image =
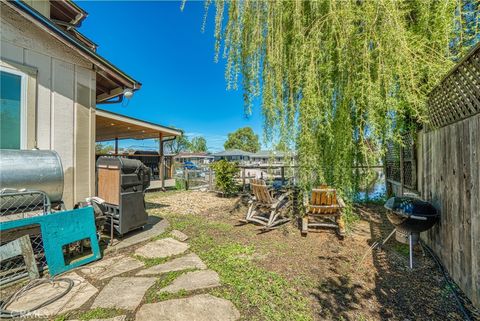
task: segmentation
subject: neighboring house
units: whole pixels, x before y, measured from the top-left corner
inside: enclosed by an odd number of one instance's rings
[[[214,158],[215,161],[222,160],[232,161],[236,161],[242,163],[248,162],[250,160],[250,156],[252,153],[237,149],[229,149],[231,150],[227,150],[217,153],[213,154]]]
[[[230,161],[237,161],[243,164],[248,165],[254,165],[271,164],[280,165],[285,163],[286,161],[287,154],[283,152],[279,151],[272,151],[266,150],[260,151],[256,153],[252,153],[237,149],[230,149],[232,150],[227,150],[214,154],[213,154],[215,161],[223,159]],[[293,156],[289,155],[288,157],[292,158]]]
[[[207,164],[211,163],[214,159],[214,156],[209,153],[203,152],[194,153],[192,152],[181,152],[174,157],[175,162],[182,163],[182,164],[186,162],[191,162],[197,165]]]
[[[263,150],[258,152],[250,155],[250,163],[255,164],[281,164],[285,163],[286,153],[281,151],[275,151]],[[288,157],[292,158],[291,154]]]
[[[1,85],[0,149],[48,149],[57,151],[62,161],[64,172],[64,201],[67,208],[72,208],[73,204],[95,194],[95,141],[123,138],[165,138],[178,136],[182,132],[153,124],[103,111],[100,118],[95,105],[108,101],[120,101],[140,88],[141,84],[96,53],[96,45],[76,30],[88,14],[70,0],[55,1],[37,0],[35,1],[2,1],[0,5],[1,21],[0,71]]]

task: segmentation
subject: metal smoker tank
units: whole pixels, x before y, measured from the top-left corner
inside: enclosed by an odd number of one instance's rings
[[[20,190],[33,191],[40,191],[46,195],[52,204],[61,203],[63,194],[64,182],[64,175],[61,160],[57,152],[50,150],[12,150],[0,149],[0,193],[15,193]],[[4,198],[0,203],[0,209],[3,210],[23,204],[35,203],[34,196],[29,196],[26,192],[22,197],[14,198]]]
[[[64,177],[62,165],[59,155],[55,151],[49,150],[8,150],[2,149],[0,152],[0,187],[3,188],[38,190],[45,192],[49,197],[52,202],[58,202],[62,200],[64,183]]]

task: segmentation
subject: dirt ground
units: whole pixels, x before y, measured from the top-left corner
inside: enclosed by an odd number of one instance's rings
[[[346,238],[341,240],[331,231],[324,231],[317,233],[309,233],[307,237],[302,237],[295,223],[288,224],[279,229],[266,233],[260,233],[256,225],[239,225],[238,221],[246,213],[246,208],[238,198],[221,198],[212,193],[191,191],[183,192],[152,193],[147,195],[147,206],[150,212],[161,216],[168,213],[197,215],[209,221],[236,226],[228,232],[228,238],[247,246],[254,246],[257,251],[254,260],[257,265],[274,272],[289,280],[301,279],[302,283],[298,290],[308,297],[311,304],[311,309],[314,320],[464,320],[451,290],[433,259],[428,254],[424,256],[419,246],[415,250],[415,267],[412,271],[408,267],[408,246],[398,243],[393,238],[380,249],[368,250],[372,243],[384,239],[393,229],[386,217],[382,206],[374,205],[362,205],[357,211],[361,219],[352,226]],[[479,319],[479,313],[462,297],[473,320]]]

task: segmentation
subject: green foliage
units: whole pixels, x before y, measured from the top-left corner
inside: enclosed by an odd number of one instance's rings
[[[95,148],[96,154],[107,154],[110,152],[114,150],[114,148],[112,145],[101,143],[96,143]]]
[[[141,256],[137,255],[133,255],[132,257],[144,263],[146,268],[161,264],[162,264],[168,261],[169,259],[168,257],[164,258],[148,258]],[[165,238],[165,236],[161,236],[163,237],[159,237],[158,239]]]
[[[232,133],[229,133],[227,140],[224,144],[224,149],[238,149],[249,152],[256,153],[260,148],[259,137],[253,132],[252,128],[248,127],[244,127],[239,129]]]
[[[95,308],[84,313],[80,316],[80,320],[87,320],[98,319],[111,318],[116,316],[120,314],[120,312],[115,309],[97,308]]]
[[[210,269],[215,270],[219,275],[223,286],[209,291],[210,294],[232,301],[236,307],[241,310],[242,320],[313,320],[309,299],[306,295],[298,290],[301,286],[301,279],[287,279],[276,273],[268,270],[257,265],[253,259],[257,252],[255,246],[247,246],[229,239],[233,226],[225,223],[213,221],[197,215],[169,214],[166,217],[174,229],[182,230],[190,236],[190,250],[198,255]],[[164,300],[170,297],[156,296],[154,300]],[[223,235],[228,237],[223,239]]]
[[[217,1],[213,2],[216,7],[215,21],[216,59],[221,51],[226,61],[225,75],[228,88],[236,89],[241,78],[245,101],[245,112],[249,115],[255,100],[261,97],[262,110],[265,120],[265,136],[268,142],[278,137],[288,146],[296,146],[301,184],[306,188],[325,182],[340,189],[347,200],[351,199],[362,179],[362,173],[351,169],[357,165],[372,165],[381,158],[388,140],[399,141],[400,131],[410,122],[427,123],[426,96],[451,67],[465,43],[462,39],[466,21],[470,24],[468,37],[478,39],[478,0],[468,9],[476,14],[473,18],[457,11],[466,9],[464,3],[473,1],[401,0],[371,1],[343,0],[301,1]],[[453,51],[453,39],[458,42]]]
[[[200,136],[200,137],[193,137],[190,143],[190,150],[193,152],[207,152],[208,148],[207,147],[207,143],[205,138]]]
[[[185,190],[186,188],[185,179],[181,178],[175,178],[175,189],[178,190]]]
[[[154,285],[148,290],[145,296],[146,298],[146,302],[149,303],[179,298],[186,296],[188,292],[184,290],[174,293],[158,292],[163,288],[167,286],[173,282],[177,278],[181,275],[185,273],[193,271],[194,270],[188,269],[186,270],[178,271],[174,271],[162,274],[156,281]]]
[[[164,143],[164,149],[165,153],[178,154],[178,153],[188,151],[190,148],[190,143],[187,136],[182,135],[178,137],[174,140],[168,141]]]
[[[211,165],[215,173],[215,183],[217,188],[227,196],[235,194],[238,190],[237,184],[235,180],[235,175],[237,175],[239,170],[238,165],[234,162],[229,162],[225,160],[219,160]]]

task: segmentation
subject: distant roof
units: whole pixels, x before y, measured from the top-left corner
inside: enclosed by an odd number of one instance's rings
[[[286,152],[280,151],[262,150],[251,155],[251,157],[259,157],[263,158],[276,157],[284,157]]]
[[[211,153],[203,152],[196,152],[198,153],[192,152],[181,152],[174,157],[178,158],[195,157],[213,158],[213,155],[209,154]]]
[[[253,154],[239,149],[230,149],[228,150],[227,150],[213,154],[213,156],[219,157],[234,156],[250,156]]]

